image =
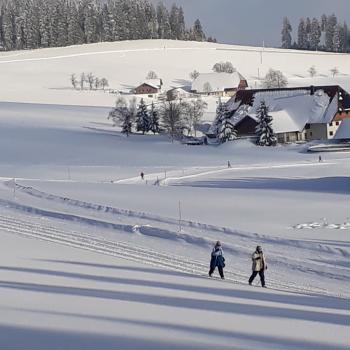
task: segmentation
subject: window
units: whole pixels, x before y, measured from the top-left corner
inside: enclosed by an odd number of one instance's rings
[[[329,126],[332,126],[333,125],[332,121],[330,124],[329,122]]]
[[[330,131],[329,134],[331,136],[335,135],[334,134],[333,131]]]
[[[310,135],[311,138],[313,134],[311,130]]]
[[[339,126],[339,122],[337,120],[336,125],[337,126]]]

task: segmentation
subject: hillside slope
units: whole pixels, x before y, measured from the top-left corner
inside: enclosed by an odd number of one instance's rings
[[[0,75],[1,79],[0,94],[0,101],[46,103],[55,104],[101,106],[112,106],[115,100],[115,95],[101,92],[79,92],[71,90],[70,75],[74,73],[79,76],[81,72],[92,72],[95,76],[108,78],[112,90],[125,90],[142,82],[149,70],[155,70],[163,80],[166,88],[190,84],[189,73],[195,69],[201,72],[209,72],[216,61],[228,60],[247,78],[251,87],[259,87],[259,78],[264,76],[269,68],[279,69],[289,77],[291,86],[301,85],[332,84],[338,83],[350,89],[350,76],[349,55],[317,52],[309,52],[264,48],[247,47],[209,43],[187,42],[164,40],[142,40],[125,42],[103,43],[59,48],[43,49],[31,51],[5,52],[0,53]],[[310,80],[307,70],[314,65],[318,73],[316,78]],[[330,69],[337,66],[340,73],[336,78],[331,77]]]

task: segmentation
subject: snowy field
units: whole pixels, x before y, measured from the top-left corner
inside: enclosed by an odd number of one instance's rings
[[[164,136],[136,135],[126,138],[105,118],[116,96],[101,92],[79,93],[69,89],[67,76],[73,71],[92,71],[97,75],[106,75],[114,89],[122,88],[122,84],[135,84],[151,69],[157,70],[169,86],[176,83],[174,79],[186,79],[190,70],[208,70],[217,60],[231,60],[252,82],[256,73],[249,70],[248,63],[261,56],[258,49],[194,43],[147,41],[136,43],[129,42],[0,54],[0,78],[7,83],[0,88],[0,305],[0,349],[56,350],[63,349],[220,349],[333,349],[344,350],[349,348],[350,300],[349,284],[350,276],[350,153],[322,154],[323,161],[318,163],[318,155],[306,153],[303,145],[279,146],[273,149],[258,148],[247,142],[238,142],[220,147],[196,147],[173,144]],[[344,74],[350,74],[345,55],[286,53],[271,49],[263,66],[283,69],[295,83],[300,80],[308,84],[305,71],[313,64],[325,75],[335,65]],[[250,256],[257,244],[262,245],[268,260],[267,289],[247,285],[251,267]],[[222,241],[226,259],[226,281],[206,278],[212,245],[218,239]],[[140,179],[140,171],[145,172],[145,181]],[[284,54],[291,60],[278,59]],[[233,167],[226,168],[228,159]]]
[[[211,72],[213,65],[221,61],[230,61],[247,80],[251,88],[259,88],[262,79],[270,68],[281,70],[289,78],[289,86],[302,86],[339,84],[350,92],[350,69],[348,55],[319,52],[283,50],[269,48],[249,47],[208,43],[188,42],[164,40],[144,40],[109,43],[102,43],[68,47],[11,52],[0,52],[0,100],[10,102],[26,102],[30,103],[109,107],[114,105],[117,95],[101,91],[77,91],[72,89],[70,77],[74,72],[78,79],[82,72],[91,73],[99,78],[104,77],[108,79],[111,91],[128,91],[142,83],[150,70],[154,70],[163,81],[165,90],[174,87],[192,85],[188,74],[195,69],[202,73]],[[213,119],[216,106],[215,99],[207,98],[209,107],[205,117],[209,120]],[[308,71],[314,65],[318,75],[311,79]],[[330,69],[338,67],[339,74],[333,78]]]

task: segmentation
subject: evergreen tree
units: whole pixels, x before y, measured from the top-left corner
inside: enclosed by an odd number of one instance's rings
[[[311,21],[309,17],[307,17],[306,20],[305,25],[306,41],[306,48],[309,49],[310,49],[311,33]]]
[[[163,3],[159,3],[157,7],[157,11],[158,31],[158,37],[162,39],[170,39],[171,37],[171,28],[170,24],[169,13],[167,9],[164,5]]]
[[[153,102],[152,101],[150,112],[149,111],[150,119],[150,124],[149,129],[154,133],[152,134],[160,133],[160,124],[158,112],[155,107]]]
[[[289,49],[291,48],[292,44],[292,38],[291,34],[292,30],[292,27],[287,17],[285,17],[283,21],[283,26],[281,34],[282,34],[282,48]]]
[[[147,106],[145,104],[143,99],[142,98],[138,108],[136,116],[136,129],[137,131],[141,131],[144,135],[146,133],[150,130],[150,125],[151,123],[149,114],[147,110]]]
[[[334,38],[336,30],[337,22],[337,17],[333,14],[327,18],[327,21],[325,35],[325,46],[327,51],[333,51],[334,49]]]
[[[123,97],[119,97],[116,102],[115,108],[109,112],[108,119],[112,119],[115,127],[115,125],[120,125],[122,130],[120,131],[123,133],[127,135],[128,137],[132,132],[132,127],[134,119],[134,117],[135,101],[130,101],[129,106],[128,105],[126,101]]]
[[[272,122],[273,118],[268,114],[269,110],[267,106],[266,105],[265,101],[261,101],[260,105],[257,111],[258,117],[258,124],[256,128],[257,141],[257,145],[262,146],[275,146],[277,143],[277,139],[273,131],[272,126]]]
[[[205,41],[205,39],[206,37],[202,27],[201,23],[199,19],[197,19],[194,24],[192,31],[192,36],[193,34],[192,40],[199,41]]]
[[[42,47],[52,47],[105,41],[145,39],[151,38],[178,39],[183,40],[187,39],[203,41],[205,37],[200,21],[196,21],[195,26],[190,30],[186,30],[183,8],[174,5],[169,13],[168,9],[161,3],[155,8],[148,0],[108,0],[104,1],[94,0],[0,0],[0,50],[30,49]]]
[[[307,49],[307,44],[308,42],[306,28],[305,20],[302,18],[299,23],[298,30],[298,48],[301,49]]]
[[[216,117],[213,124],[213,131],[215,135],[219,138],[219,134],[221,129],[222,129],[222,125],[227,113],[226,105],[224,103],[223,104],[221,99],[220,97],[216,111]]]
[[[324,13],[321,17],[321,31],[324,32],[326,31],[327,22],[328,18],[327,20],[327,15],[325,14]]]
[[[341,52],[342,50],[344,45],[343,40],[343,30],[342,26],[338,25],[337,24],[334,31],[333,42],[333,51],[336,52]]]
[[[319,22],[317,18],[313,18],[311,23],[310,42],[310,49],[315,50],[317,50],[320,44],[321,34],[321,27]]]
[[[237,138],[237,132],[228,114],[226,114],[226,116],[222,122],[219,132],[218,138],[221,144],[226,143],[224,142],[232,141]]]
[[[348,52],[349,50],[350,45],[349,44],[349,31],[348,26],[346,22],[344,22],[342,30],[342,41],[343,43],[342,52]]]

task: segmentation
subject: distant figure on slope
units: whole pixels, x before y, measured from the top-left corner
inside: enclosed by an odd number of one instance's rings
[[[252,268],[253,272],[249,280],[249,285],[252,285],[252,283],[256,276],[259,274],[261,282],[262,287],[266,287],[265,284],[265,278],[264,271],[267,270],[267,266],[265,257],[261,246],[257,246],[255,251],[252,256],[252,263],[253,261]]]
[[[319,162],[322,162],[322,158],[320,154],[319,157]]]
[[[218,267],[219,273],[221,278],[224,279],[224,274],[223,269],[225,266],[225,257],[224,259],[221,243],[220,241],[217,241],[212,251],[211,256],[209,275],[211,277],[216,267]]]
[[[228,164],[228,168],[231,168],[231,164],[229,160],[228,159],[228,163],[226,164]]]
[[[144,180],[144,173],[142,171],[140,174],[142,180]]]

